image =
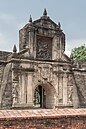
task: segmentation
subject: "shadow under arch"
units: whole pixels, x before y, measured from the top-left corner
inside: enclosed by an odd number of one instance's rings
[[[54,86],[49,83],[40,83],[36,85],[34,89],[34,107],[43,108],[55,108],[56,102],[56,91],[54,87]]]

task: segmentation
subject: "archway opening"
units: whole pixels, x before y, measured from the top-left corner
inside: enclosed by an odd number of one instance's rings
[[[42,87],[44,86],[38,85],[40,86],[36,87],[34,94],[34,107],[39,108],[46,108],[46,92],[44,88]]]
[[[40,82],[40,84],[36,86],[33,93],[35,94],[33,94],[34,96],[34,108],[55,108],[57,101],[57,96],[56,91],[54,87],[54,86],[49,83],[43,83],[41,84]]]

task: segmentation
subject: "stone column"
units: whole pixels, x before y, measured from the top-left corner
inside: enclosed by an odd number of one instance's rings
[[[33,48],[34,56],[34,60],[36,57],[36,47],[37,37],[37,33],[35,29],[34,40]]]
[[[22,95],[22,75],[20,73],[19,78],[19,103],[23,102],[22,101],[21,99]]]
[[[61,37],[59,37],[59,48],[60,46],[59,51],[59,57],[61,60],[62,56],[62,48]]]
[[[78,88],[76,84],[75,75],[72,76],[73,80],[73,83],[72,81],[73,85],[73,91],[72,95],[73,105],[74,108],[79,108],[80,106],[80,102],[78,94],[78,92],[77,88]]]
[[[67,75],[68,74],[64,73],[63,78],[63,105],[66,106],[67,104]]]
[[[16,63],[17,64],[12,64],[12,96],[13,102],[12,103],[12,107],[16,107],[14,106],[17,105],[19,101],[19,77],[18,68],[18,64]]]
[[[52,106],[57,107],[58,105],[58,76],[56,71],[53,75],[54,81],[53,79],[54,83],[53,81],[53,85],[55,88],[55,90],[53,94],[54,94],[54,105]]]
[[[21,80],[22,78],[21,82],[22,80],[21,89],[21,102],[22,104],[26,104],[26,86],[25,79],[26,81],[25,76],[25,74],[22,74]]]
[[[54,36],[52,43],[52,59],[55,60],[57,59],[57,36]]]
[[[12,85],[12,96],[13,100],[12,107],[14,107],[18,102],[18,82],[16,81],[14,81]]]
[[[32,73],[28,73],[27,88],[27,102],[28,106],[32,107],[33,105],[33,98],[32,85],[33,85],[32,78]]]
[[[56,82],[55,88],[56,90],[56,100],[55,105],[57,108],[58,104],[58,86],[59,88],[58,81],[59,81],[58,74],[56,74],[55,82]]]
[[[31,27],[29,31],[29,46],[31,57],[33,54],[33,49],[34,45],[33,47],[34,41],[34,37],[33,28]]]
[[[62,106],[63,100],[63,77],[60,73],[59,78],[59,93],[58,91],[59,95],[59,104],[61,104]]]
[[[52,60],[57,60],[58,58],[58,52],[59,48],[58,47],[59,41],[59,37],[58,37],[55,35],[52,42]]]

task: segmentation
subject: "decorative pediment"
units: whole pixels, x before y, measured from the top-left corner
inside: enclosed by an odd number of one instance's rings
[[[59,30],[60,28],[61,27],[54,22],[48,17],[46,17],[42,16],[41,18],[33,22],[33,25],[37,27],[41,27],[46,29]]]
[[[43,16],[40,17],[40,18],[34,21],[32,21],[32,18],[30,14],[30,19],[29,19],[29,23],[24,26],[24,29],[29,30],[29,29],[33,29],[35,31],[35,30],[37,31],[40,32],[40,29],[42,29],[41,32],[42,32],[43,29],[46,29],[48,31],[48,30],[51,30],[51,31],[59,31],[62,32],[62,30],[61,30],[61,25],[60,25],[60,22],[58,22],[58,24],[56,24],[53,20],[51,20],[51,18],[49,16],[47,16],[47,10],[45,14],[45,10],[44,9]],[[46,14],[46,15],[45,15]]]

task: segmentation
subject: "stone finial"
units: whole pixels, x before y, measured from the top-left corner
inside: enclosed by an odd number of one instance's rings
[[[32,18],[30,14],[29,24],[30,23],[32,23]]]
[[[13,50],[14,53],[18,52],[17,51],[16,45],[14,45]]]
[[[47,11],[45,7],[44,10],[43,15],[46,16],[47,16]]]
[[[58,23],[58,27],[61,28],[61,25],[59,21]]]

